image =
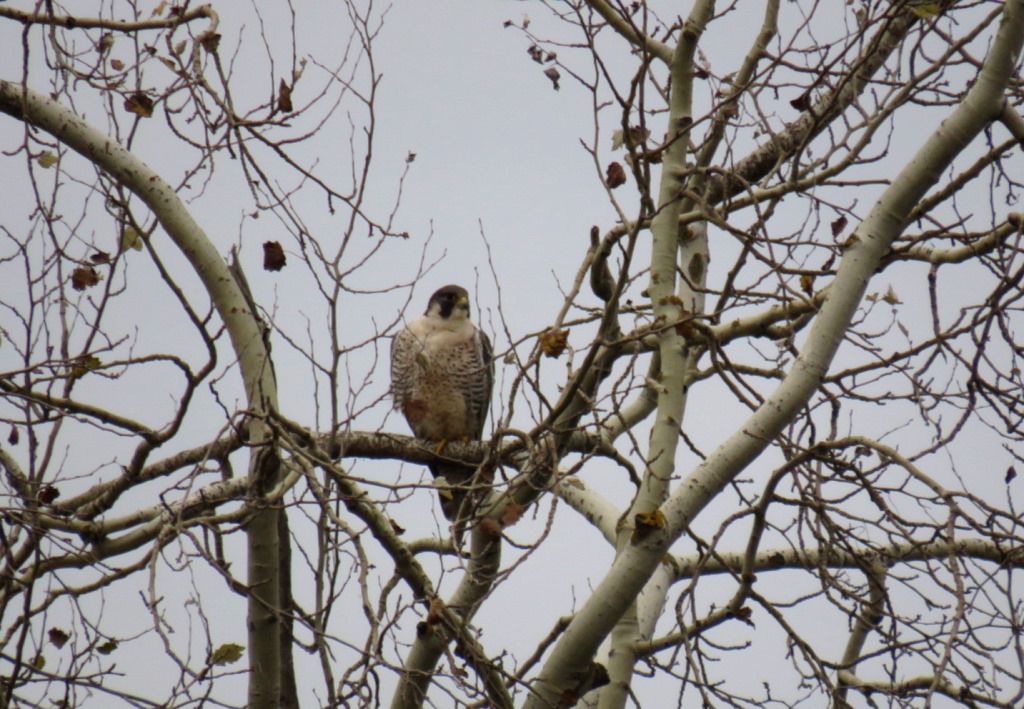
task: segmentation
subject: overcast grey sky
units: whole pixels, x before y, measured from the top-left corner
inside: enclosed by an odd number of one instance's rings
[[[530,17],[538,34],[547,37],[565,32],[538,2],[399,0],[390,8],[373,50],[381,78],[376,106],[376,143],[366,211],[382,220],[394,204],[399,178],[409,167],[393,227],[410,238],[394,240],[351,279],[350,287],[375,291],[415,279],[421,258],[436,264],[414,289],[407,317],[418,315],[433,289],[457,282],[475,294],[475,318],[490,332],[500,353],[510,346],[504,327],[518,340],[549,325],[587,247],[591,225],[607,231],[617,219],[604,194],[595,165],[580,141],[594,143],[595,127],[590,96],[563,71],[558,91],[527,54],[528,38],[502,22]],[[307,332],[323,347],[318,321],[325,315],[308,272],[300,267],[294,243],[269,213],[255,220],[238,164],[221,157],[209,182],[196,177],[183,192],[200,223],[225,255],[237,244],[256,297],[282,330],[301,341]],[[523,578],[498,586],[477,619],[485,648],[505,649],[521,662],[559,617],[577,608],[612,559],[612,549],[573,512],[560,508],[546,542],[528,558]],[[171,549],[166,564],[152,572],[168,598],[164,610],[181,637],[198,597],[211,621],[215,642],[245,642],[244,603],[201,564],[189,565]],[[224,48],[242,42],[235,60],[239,97],[268,99],[287,67],[288,16],[280,6],[259,7],[277,62],[271,72],[249,5],[219,4]],[[139,254],[130,265],[129,296],[112,305],[118,322],[142,354],[180,346],[195,357],[200,343],[184,341],[169,293],[151,287],[154,271]],[[384,398],[388,385],[384,342],[355,352],[345,365],[361,388],[354,410],[376,403],[352,422],[354,428],[408,432]],[[273,343],[283,412],[310,428],[327,424],[325,391],[314,390],[307,361],[278,338]],[[351,169],[350,138],[359,144],[366,115],[353,106],[351,136],[345,107],[293,154],[342,185]],[[343,8],[316,2],[296,4],[296,53],[336,67],[348,38]],[[718,637],[750,648],[722,658],[741,668],[732,678],[756,687],[789,665],[779,635],[765,623],[760,633],[738,623]],[[173,404],[160,376],[130,375],[116,382],[98,381],[80,389],[102,401],[115,397],[126,414],[159,420]],[[339,313],[352,343],[368,338],[399,316],[405,292],[352,295]],[[760,22],[760,2],[745,2],[730,25],[709,38],[704,51],[719,75],[735,70]],[[95,613],[105,601],[104,631],[128,639],[148,618],[137,593],[149,581],[140,576],[140,586],[111,590],[84,602]],[[305,190],[293,202],[313,239],[326,246],[340,240],[349,216],[341,208],[333,215],[317,190]],[[714,406],[688,412],[687,432],[704,446],[719,442],[746,410],[729,398],[717,397]],[[166,131],[159,117],[139,125],[138,153],[174,183],[187,160],[165,139],[151,138]],[[154,657],[163,660],[160,644],[150,635],[115,657],[126,687],[150,690]],[[436,531],[432,492],[420,490],[390,510],[413,538]],[[114,473],[121,451],[85,446],[69,454],[67,477]],[[32,195],[18,173],[1,171],[0,188],[8,195],[4,227],[22,228]],[[587,479],[624,507],[633,489],[618,467],[597,460],[587,468]],[[929,124],[897,124],[879,174],[915,151]],[[360,462],[351,466],[354,474],[385,482],[426,476],[419,466]],[[0,23],[0,63],[12,79],[20,60],[21,26],[5,20]],[[363,623],[358,606],[337,610],[331,631],[344,642],[360,643]],[[641,706],[669,706],[678,687],[666,679],[636,683]],[[185,427],[185,445],[207,440],[224,417],[209,398],[210,416],[192,416]],[[527,545],[543,534],[551,502],[547,500],[509,535]],[[261,270],[263,241],[283,242],[291,264],[278,274]],[[737,498],[729,491],[702,518],[700,533],[711,533],[736,508]],[[300,104],[325,82],[326,72],[310,61],[293,95]],[[236,374],[223,361],[215,392],[228,405],[241,398]],[[544,360],[541,380],[548,396],[556,396],[567,363]],[[597,145],[607,163],[618,114],[602,112]],[[315,658],[298,654],[304,691],[318,686]],[[110,221],[78,224],[83,241],[103,242]],[[4,117],[0,137],[5,150],[20,144],[21,126]],[[817,590],[806,575],[779,592],[791,598]],[[529,407],[519,402],[511,426],[529,430],[535,422]],[[238,534],[227,543],[239,575],[244,567],[244,542]],[[40,55],[34,55],[28,83],[45,92],[45,78]],[[846,638],[817,632],[828,656],[837,654]],[[594,69],[567,47],[559,57],[583,74]],[[862,214],[884,185],[865,187],[854,209]],[[608,54],[612,72],[630,69],[622,46]],[[704,603],[713,604],[731,585],[708,582]],[[83,98],[81,112],[108,129],[98,107]],[[991,469],[1005,469],[1007,455],[986,445]],[[12,280],[0,281],[0,301],[21,298]],[[16,358],[0,342],[0,372],[16,367]],[[884,432],[902,424],[880,416],[864,425]],[[632,183],[615,194],[635,214]],[[768,454],[744,478],[765,473],[776,460]],[[783,3],[784,22],[799,21],[797,3]],[[731,262],[712,253],[712,273],[719,277]],[[160,253],[180,271],[183,261],[165,244]],[[676,466],[684,473],[698,458],[684,451]],[[794,117],[783,96],[775,122]],[[499,384],[507,386],[513,376],[499,359]],[[312,546],[312,527],[298,524],[295,531]],[[793,200],[795,223],[803,219],[807,208]],[[295,187],[298,178],[284,172],[281,188]],[[492,413],[501,416],[508,404],[498,395]],[[742,544],[744,529],[734,529],[725,538]],[[692,552],[693,542],[683,539],[675,551]],[[444,575],[441,588],[450,589],[458,577]],[[410,640],[414,629],[408,621],[399,634]],[[805,629],[812,633],[819,619],[807,616]],[[199,657],[205,649],[194,639],[192,651]],[[997,475],[990,486],[994,494],[1001,492]],[[50,623],[71,622],[55,614]],[[586,337],[569,343],[585,347]]]

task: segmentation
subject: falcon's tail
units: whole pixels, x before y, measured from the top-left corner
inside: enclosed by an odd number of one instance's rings
[[[456,463],[445,463],[443,464],[432,464],[428,467],[435,479],[435,484],[438,488],[441,507],[446,518],[450,521],[464,523],[473,513],[470,504],[469,493],[476,466]]]

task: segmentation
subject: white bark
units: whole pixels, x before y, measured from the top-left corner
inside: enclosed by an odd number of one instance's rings
[[[245,387],[248,408],[257,417],[276,407],[277,395],[270,360],[257,322],[241,290],[220,254],[169,183],[116,141],[94,128],[72,111],[51,99],[15,82],[0,81],[0,110],[32,126],[42,129],[113,177],[148,206],[164,230],[195,270],[229,334]],[[277,706],[281,663],[277,610],[281,608],[278,579],[278,558],[281,541],[277,537],[277,511],[263,510],[255,515],[249,525],[250,545],[249,583],[251,588],[248,648],[252,673],[261,680],[252,682],[249,704],[252,708]],[[265,438],[262,425],[254,425],[249,432],[249,444],[256,446]]]
[[[703,299],[698,290],[704,286],[708,253],[706,228],[679,227],[679,216],[683,202],[680,189],[684,186],[693,112],[694,57],[700,37],[714,12],[714,0],[699,0],[694,6],[683,27],[681,38],[670,62],[670,107],[668,120],[670,143],[665,155],[658,197],[658,210],[651,223],[652,240],[651,273],[648,288],[659,333],[658,342],[661,366],[656,413],[651,431],[641,487],[628,510],[618,532],[617,555],[623,554],[631,543],[636,515],[658,510],[668,496],[675,467],[676,450],[687,398],[687,382],[695,365],[681,324],[702,312]],[[598,707],[611,709],[625,705],[636,659],[634,648],[642,636],[635,604],[631,603],[618,620],[611,636],[608,663],[609,684],[602,689]],[[687,274],[695,264],[698,273],[695,282],[676,278],[680,263]]]
[[[856,240],[846,249],[828,295],[810,329],[800,355],[778,387],[744,423],[684,479],[661,509],[667,520],[666,530],[625,548],[552,651],[525,706],[534,709],[554,705],[563,691],[573,686],[573,677],[581,676],[600,645],[635,601],[674,541],[721,490],[753,461],[804,407],[826,373],[863,296],[873,273],[905,226],[908,215],[955,158],[983,129],[1002,115],[1004,95],[1024,39],[1024,0],[1007,1],[1002,23],[979,76],[962,101],[929,138],[891,184],[856,231]],[[664,417],[680,410],[679,406],[659,408],[659,425],[665,427]],[[657,450],[664,456],[675,447],[667,441],[655,448],[652,433],[652,451]],[[655,243],[655,259],[666,259],[667,252]],[[664,274],[664,263],[653,263],[652,273]],[[671,460],[659,463],[671,471]]]

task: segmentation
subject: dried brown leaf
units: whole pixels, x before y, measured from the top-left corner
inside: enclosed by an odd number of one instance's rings
[[[883,301],[891,305],[899,305],[903,303],[899,298],[892,285],[890,285],[886,293],[882,298]]]
[[[632,541],[636,543],[648,537],[651,533],[664,528],[666,524],[666,520],[664,514],[658,509],[648,512],[643,512],[637,513],[634,517],[635,528],[632,537]]]
[[[752,616],[752,610],[750,607],[744,606],[730,613],[731,616],[738,619],[749,623]]]
[[[68,374],[73,379],[80,378],[89,372],[99,368],[102,364],[101,360],[94,355],[84,355],[73,360]]]
[[[553,358],[557,358],[561,356],[567,347],[567,342],[569,333],[567,329],[558,329],[548,328],[539,335],[539,342],[541,350],[546,357]]]
[[[794,108],[801,111],[805,111],[809,109],[811,105],[811,91],[809,89],[796,98],[790,101],[790,105]]]
[[[219,47],[219,43],[221,39],[221,35],[217,33],[207,32],[202,35],[200,39],[201,46],[209,53],[215,53]]]
[[[292,94],[292,89],[282,77],[279,82],[277,108],[283,113],[290,113],[293,111]]]
[[[60,496],[60,492],[58,488],[51,484],[43,487],[40,491],[38,496],[40,501],[44,504],[51,504]]]
[[[610,189],[614,189],[626,183],[627,179],[626,173],[622,165],[617,162],[613,162],[608,165],[606,172],[606,183]]]
[[[427,616],[425,620],[429,625],[434,625],[440,622],[443,616],[443,612],[445,607],[442,599],[436,596],[429,601],[429,603]]]
[[[800,286],[802,291],[809,296],[813,296],[814,292],[814,288],[815,276],[810,274],[802,274],[799,278]]]
[[[545,76],[551,80],[553,87],[556,91],[560,89],[559,83],[560,75],[559,71],[554,66],[550,66],[543,72]]]
[[[286,256],[280,243],[276,241],[268,241],[263,244],[264,257],[263,270],[272,271],[280,271],[286,264]]]
[[[71,276],[71,284],[73,289],[77,291],[82,291],[99,283],[102,279],[102,275],[94,268],[90,266],[81,266],[74,269]]]
[[[489,517],[485,517],[478,523],[478,527],[485,536],[492,540],[497,540],[501,538],[502,532],[501,524],[497,521]]]
[[[101,54],[105,54],[113,47],[115,40],[113,33],[109,32],[104,32],[97,42],[96,47],[97,51]]]
[[[63,647],[70,638],[70,634],[59,628],[50,628],[47,632],[49,641],[59,649]]]
[[[154,110],[154,103],[152,99],[144,93],[140,92],[135,92],[124,101],[124,108],[130,112],[134,113],[139,116],[145,118],[152,117]]]
[[[503,512],[501,520],[501,525],[504,527],[512,526],[522,518],[525,508],[512,500],[508,505]]]
[[[831,223],[831,229],[833,237],[837,239],[845,229],[848,223],[846,215],[842,215]]]

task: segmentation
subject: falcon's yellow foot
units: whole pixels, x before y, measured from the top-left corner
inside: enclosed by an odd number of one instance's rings
[[[440,456],[446,446],[450,441],[454,440],[458,442],[466,442],[470,440],[468,436],[463,436],[454,439],[450,439],[446,438],[441,440],[438,444],[434,451],[435,455]]]

